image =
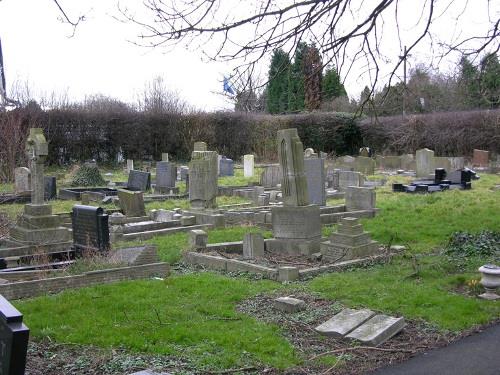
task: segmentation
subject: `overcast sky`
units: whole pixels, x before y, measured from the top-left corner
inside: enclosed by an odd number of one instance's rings
[[[72,27],[57,20],[61,15],[52,0],[0,0],[0,36],[3,48],[5,70],[8,88],[13,81],[29,82],[35,95],[67,92],[71,100],[81,100],[85,95],[102,94],[133,103],[145,84],[156,76],[162,76],[168,87],[197,108],[206,110],[231,109],[232,105],[219,94],[222,90],[221,80],[224,74],[229,74],[232,68],[230,63],[203,62],[199,50],[188,51],[181,46],[172,50],[150,49],[133,45],[129,40],[137,40],[138,29],[132,25],[118,22],[111,17],[117,14],[115,0],[59,0],[72,19],[84,13],[87,20],[79,25],[74,36],[67,38],[72,32]],[[449,17],[443,17],[435,26],[435,31],[444,36],[459,33],[475,33],[485,26],[485,0],[474,0],[469,3],[467,20],[456,27]],[[367,81],[366,77],[360,78],[355,70],[346,80],[346,88],[350,96],[357,97]],[[411,26],[420,0],[408,0],[407,7],[403,8],[407,18],[406,32],[411,34]],[[431,52],[424,44],[410,59],[410,67],[419,62],[428,62]],[[394,58],[399,52],[399,43],[389,42],[386,52]],[[497,2],[495,11],[497,17],[500,10]],[[262,71],[268,71],[266,65]],[[390,17],[385,21],[391,23]]]

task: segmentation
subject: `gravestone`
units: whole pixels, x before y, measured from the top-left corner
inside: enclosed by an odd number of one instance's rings
[[[449,157],[450,162],[451,170],[447,171],[449,172],[462,169],[465,167],[465,161],[464,157]]]
[[[434,151],[429,149],[425,148],[416,151],[416,177],[427,177],[434,173]]]
[[[52,200],[57,198],[57,192],[56,177],[54,176],[44,176],[44,196],[45,200]]]
[[[309,201],[311,204],[326,205],[326,199],[325,182],[326,178],[325,174],[324,159],[316,158],[305,158],[304,161],[304,165],[307,182]]]
[[[375,208],[376,196],[375,189],[371,187],[356,187],[352,186],[347,188],[345,194],[345,203],[347,211],[366,210],[371,210]]]
[[[192,208],[203,209],[212,208],[216,208],[217,206],[216,198],[218,190],[217,161],[217,152],[213,151],[193,151],[189,171],[189,199]]]
[[[33,244],[48,244],[68,241],[70,237],[69,229],[60,226],[60,217],[52,214],[52,206],[44,203],[44,163],[48,154],[48,144],[44,136],[42,128],[31,128],[26,144],[26,154],[30,162],[32,188],[31,193],[31,203],[24,206],[24,211],[15,226],[10,229],[10,236],[14,241]]]
[[[204,142],[195,142],[194,145],[194,151],[207,151],[207,144]]]
[[[127,189],[133,191],[139,191],[146,192],[151,189],[151,173],[149,172],[139,171],[135,170],[131,170],[128,177]]]
[[[156,168],[156,184],[155,188],[157,192],[162,193],[167,192],[171,189],[175,187],[176,180],[177,174],[177,169],[174,163],[163,161],[157,163]]]
[[[106,251],[110,248],[109,239],[109,234],[108,215],[104,214],[104,210],[99,207],[80,205],[74,205],[72,211],[72,217],[73,240],[74,246],[78,249],[85,250],[89,249],[101,251]]]
[[[26,358],[29,338],[29,328],[22,323],[23,315],[6,299],[0,295],[0,374],[11,375],[25,375]]]
[[[304,170],[304,160],[302,148],[302,143],[298,136],[297,129],[292,129],[278,130],[278,152],[279,160],[282,171],[282,182],[281,186],[283,202],[285,206],[305,206],[309,204],[307,186],[307,182]]]
[[[134,161],[131,159],[127,159],[127,165],[126,167],[127,173],[130,173],[130,171],[134,170]]]
[[[248,155],[244,155],[243,160],[244,177],[253,177],[254,173],[254,155],[250,154],[246,154]]]
[[[364,178],[362,174],[359,172],[347,171],[342,170],[338,171],[338,187],[340,190],[344,190],[350,186],[362,186],[364,182]]]
[[[161,161],[166,162],[170,161],[169,160],[169,154],[167,153],[162,153],[161,156]]]
[[[313,204],[309,204],[309,197],[307,181],[304,169],[304,156],[301,142],[296,129],[285,129],[278,131],[278,152],[282,174],[282,180],[281,184],[283,207],[272,207],[272,225],[274,240],[272,246],[275,251],[291,253],[301,253],[308,254],[314,249],[319,248],[319,243],[321,236],[320,206]]]
[[[231,159],[229,159],[224,156],[223,155],[219,162],[219,176],[234,176],[234,161]]]
[[[337,158],[334,163],[335,168],[337,168],[343,170],[352,171],[356,168],[355,167],[356,158],[348,155]]]
[[[281,183],[282,178],[281,167],[278,165],[268,165],[264,170],[261,175],[260,182],[261,185],[266,188],[270,188],[275,187],[279,184]]]
[[[15,168],[14,172],[15,180],[15,193],[17,194],[26,193],[30,191],[31,189],[31,173],[29,169],[25,167],[17,167],[19,168]]]
[[[118,190],[119,204],[121,209],[126,216],[135,217],[145,216],[146,215],[144,202],[143,197],[143,193],[139,191],[132,191],[120,189]]]
[[[264,256],[264,239],[261,233],[245,233],[243,241],[243,257],[252,259],[262,257]]]
[[[473,166],[480,167],[488,167],[489,163],[489,152],[484,150],[474,149],[473,152],[473,158],[472,162]]]
[[[375,160],[369,157],[360,156],[356,158],[355,166],[355,170],[358,172],[362,173],[365,175],[373,175],[375,170]]]
[[[315,153],[313,148],[306,148],[304,152],[304,158],[313,158],[318,156],[317,153]]]
[[[447,171],[452,171],[451,162],[448,157],[434,157],[434,165],[435,169],[441,168],[446,170]]]

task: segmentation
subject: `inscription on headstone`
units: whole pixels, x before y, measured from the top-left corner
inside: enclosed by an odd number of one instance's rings
[[[108,215],[104,214],[104,210],[99,207],[80,205],[73,206],[72,215],[73,241],[76,249],[93,249],[101,251],[105,251],[109,249],[109,234]]]
[[[25,371],[26,359],[29,335],[29,329],[22,322],[23,316],[15,307],[11,305],[9,301],[0,295],[0,374],[5,375],[24,375]]]

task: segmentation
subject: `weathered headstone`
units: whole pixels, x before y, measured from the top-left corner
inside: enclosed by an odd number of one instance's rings
[[[60,226],[60,217],[56,215],[52,215],[52,207],[44,202],[44,163],[48,153],[48,144],[41,128],[31,128],[26,144],[26,153],[30,162],[31,178],[32,178],[31,203],[24,206],[24,211],[19,221],[10,231],[10,237],[16,241],[35,244],[64,242],[70,240],[70,234],[67,228]]]
[[[170,161],[169,160],[169,154],[167,153],[162,153],[161,156],[161,161],[166,162]]]
[[[345,195],[345,202],[347,211],[366,210],[371,210],[375,208],[376,200],[376,194],[374,188],[368,187],[358,187],[350,186],[352,187],[347,187]]]
[[[57,198],[57,190],[56,177],[54,176],[44,176],[44,196],[45,200],[52,200]]]
[[[326,199],[325,182],[326,178],[325,174],[324,159],[316,158],[305,158],[304,161],[304,165],[307,182],[308,191],[309,197],[309,201],[311,204],[326,205]]]
[[[262,257],[264,256],[264,239],[261,233],[245,233],[243,240],[243,257],[252,259]]]
[[[334,163],[335,168],[337,168],[343,170],[352,171],[356,168],[355,167],[356,158],[348,155],[337,158]]]
[[[434,173],[435,166],[434,159],[434,151],[426,148],[422,149],[416,151],[416,177],[427,177]]]
[[[282,311],[289,313],[292,313],[304,310],[306,307],[306,303],[302,300],[296,298],[290,297],[279,297],[274,300],[274,307],[279,310]]]
[[[186,181],[188,177],[189,172],[189,168],[186,166],[181,166],[179,170],[179,176],[181,181]]]
[[[194,249],[205,248],[207,244],[208,238],[208,236],[206,232],[198,229],[199,230],[193,230],[189,231],[188,238],[188,240],[189,248]]]
[[[282,178],[281,167],[278,165],[268,165],[264,170],[261,175],[260,182],[261,185],[266,188],[270,188],[275,187],[279,184],[281,183]]]
[[[219,162],[219,176],[234,176],[234,161],[231,159],[229,159],[224,156],[223,155]]]
[[[19,168],[15,168],[14,172],[15,180],[15,193],[17,194],[26,193],[30,191],[31,189],[31,173],[29,169],[25,167],[17,167]]]
[[[415,170],[416,168],[415,158],[413,154],[404,154],[399,157],[400,159],[400,168],[404,170]]]
[[[480,167],[488,167],[489,163],[489,152],[484,150],[474,149],[473,152],[473,158],[472,162],[473,166]]]
[[[77,249],[86,250],[91,249],[101,251],[106,251],[110,248],[109,239],[109,234],[108,215],[104,214],[104,210],[99,207],[80,205],[74,205],[72,211],[72,217],[73,241],[74,245]]]
[[[121,209],[126,216],[137,217],[144,216],[146,215],[144,202],[143,197],[143,193],[140,191],[133,191],[118,189],[119,204]]]
[[[250,154],[246,154],[248,155],[244,155],[243,160],[244,177],[253,177],[254,173],[254,155]]]
[[[29,338],[29,328],[22,323],[23,315],[6,299],[0,295],[0,374],[11,375],[25,375],[26,358]]]
[[[282,182],[281,186],[283,198],[283,202],[285,206],[305,206],[309,204],[309,200],[307,188],[307,182],[304,170],[304,160],[302,148],[302,143],[298,136],[297,129],[286,129],[278,131],[278,141],[279,159],[282,172]]]
[[[450,159],[447,157],[434,157],[434,165],[435,169],[440,168],[444,169],[449,172],[452,170],[451,163]]]
[[[306,148],[304,151],[304,158],[313,158],[318,157],[318,154],[314,152],[314,149],[312,148]]]
[[[128,177],[127,189],[133,191],[139,191],[146,192],[151,189],[151,173],[149,172],[139,171],[135,170],[131,170]]]
[[[127,159],[126,163],[127,163],[126,169],[128,174],[129,172],[130,174],[130,171],[134,170],[134,161],[131,159]]]
[[[192,208],[202,209],[211,208],[216,208],[217,206],[216,198],[218,190],[217,161],[217,153],[214,151],[193,151],[189,171],[189,199]]]
[[[340,170],[342,171],[338,171],[338,187],[340,190],[344,190],[350,186],[354,186],[358,187],[363,185],[364,179],[363,175],[359,172],[347,171]]]
[[[316,331],[327,336],[339,338],[343,337],[355,329],[375,315],[375,312],[368,309],[359,310],[349,309],[344,309],[333,317],[315,328]]]
[[[156,185],[155,187],[156,191],[161,193],[168,192],[168,190],[175,187],[176,180],[177,174],[177,170],[175,164],[167,161],[157,162],[156,169]]]

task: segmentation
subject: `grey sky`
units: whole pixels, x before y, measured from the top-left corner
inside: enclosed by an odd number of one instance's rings
[[[127,40],[135,40],[139,30],[134,25],[119,23],[111,17],[117,14],[115,0],[61,0],[61,4],[73,18],[85,13],[87,20],[79,25],[74,38],[67,38],[72,31],[70,26],[58,21],[59,12],[52,0],[1,0],[0,5],[0,36],[3,45],[5,69],[9,86],[14,80],[28,81],[36,95],[67,91],[70,99],[80,100],[86,95],[99,93],[130,102],[134,101],[146,82],[159,75],[163,77],[168,86],[191,104],[201,109],[212,110],[232,107],[218,92],[222,90],[222,74],[228,74],[232,68],[232,63],[203,62],[201,58],[201,46],[192,46],[189,52],[181,46],[170,50],[153,49],[135,46]],[[455,6],[447,11],[433,26],[433,33],[443,39],[480,33],[486,26],[488,1],[476,0],[468,3],[465,16],[458,25],[452,20],[466,5],[467,1],[456,1]],[[410,39],[416,19],[424,1],[416,0],[407,0],[401,11],[402,39]],[[365,70],[360,62],[346,79],[346,87],[349,94],[356,97],[369,80],[368,76],[360,74]],[[388,33],[382,36],[383,50],[389,61],[396,61],[401,49],[395,35]],[[427,41],[412,54],[409,66],[413,66],[418,62],[430,62],[433,53]],[[500,7],[497,2],[490,3],[490,18],[499,17]],[[123,0],[122,4],[135,5],[139,15],[143,14],[138,4],[143,2]],[[390,11],[383,20],[389,28],[394,21]],[[443,66],[446,70],[458,57],[451,55],[449,60],[444,62]],[[264,63],[261,69],[264,78],[267,67]],[[442,10],[448,2],[443,0],[441,4]]]

